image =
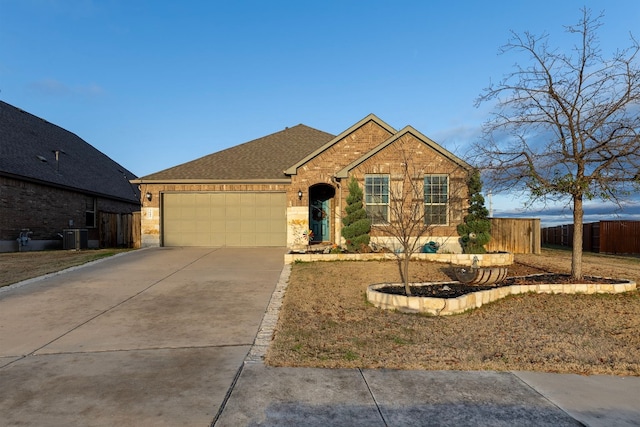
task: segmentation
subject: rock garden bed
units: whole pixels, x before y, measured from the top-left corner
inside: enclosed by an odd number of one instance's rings
[[[508,296],[531,292],[538,293],[570,294],[619,293],[631,291],[636,289],[636,282],[628,280],[589,276],[585,277],[577,283],[568,275],[560,274],[538,274],[520,277],[511,277],[498,284],[479,286],[456,282],[418,283],[411,285],[411,296],[406,296],[404,286],[400,284],[377,284],[369,286],[366,293],[368,301],[379,308],[404,312],[423,313],[434,315],[445,315],[458,314]]]

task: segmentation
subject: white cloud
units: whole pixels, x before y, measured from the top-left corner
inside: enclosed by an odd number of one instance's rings
[[[473,143],[480,137],[481,131],[480,125],[474,125],[460,124],[457,126],[438,130],[429,135],[435,142],[467,161],[474,165],[474,160],[469,158],[468,154]]]
[[[29,84],[29,88],[35,92],[49,96],[66,96],[97,97],[105,94],[105,90],[98,84],[92,83],[85,85],[79,85],[71,86],[58,80],[50,78],[46,78]]]
[[[34,91],[49,95],[66,95],[71,93],[70,88],[62,83],[56,80],[52,79],[44,79],[39,81],[33,82],[29,85],[30,89],[34,90]]]
[[[547,227],[573,223],[573,217],[571,207],[567,204],[558,203],[545,205],[541,204],[534,204],[525,209],[524,203],[526,199],[523,197],[500,195],[494,198],[493,217],[516,218],[540,218],[543,227]],[[610,202],[585,201],[583,223],[597,222],[603,220],[640,220],[640,198],[635,198],[622,202],[620,206]],[[490,205],[486,199],[485,204],[488,209]]]
[[[81,86],[78,88],[83,94],[91,96],[101,96],[105,94],[105,90],[99,85],[94,83],[90,83],[90,84],[85,86]]]

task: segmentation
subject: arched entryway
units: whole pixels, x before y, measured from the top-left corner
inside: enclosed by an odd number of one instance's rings
[[[331,185],[322,183],[309,187],[309,222],[310,228],[313,232],[313,238],[311,241],[314,243],[326,242],[331,241],[331,200],[335,195],[335,188]]]

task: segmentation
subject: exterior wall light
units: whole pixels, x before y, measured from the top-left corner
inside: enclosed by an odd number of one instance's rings
[[[303,194],[302,190],[298,190],[298,194],[297,192],[299,200],[301,200],[303,196]]]
[[[149,192],[148,191],[145,195],[146,199],[149,201],[153,200],[152,199],[152,194]]]

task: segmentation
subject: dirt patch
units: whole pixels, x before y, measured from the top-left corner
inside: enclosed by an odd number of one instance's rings
[[[32,278],[59,271],[99,259],[132,249],[88,249],[90,250],[71,251],[67,250],[21,252],[13,253],[0,253],[0,287],[8,285]]]
[[[640,291],[611,295],[568,295],[526,294],[509,297],[459,315],[440,317],[400,313],[375,308],[366,301],[365,292],[368,284],[400,281],[398,266],[394,261],[303,263],[294,265],[273,342],[266,355],[266,364],[277,366],[388,368],[395,369],[518,370],[596,374],[640,375]],[[517,255],[515,264],[509,268],[509,277],[543,273],[567,274],[570,270],[570,252],[545,250],[542,255]],[[640,259],[585,254],[583,270],[586,275],[640,280]],[[427,262],[411,262],[411,281],[451,281],[451,266]]]

